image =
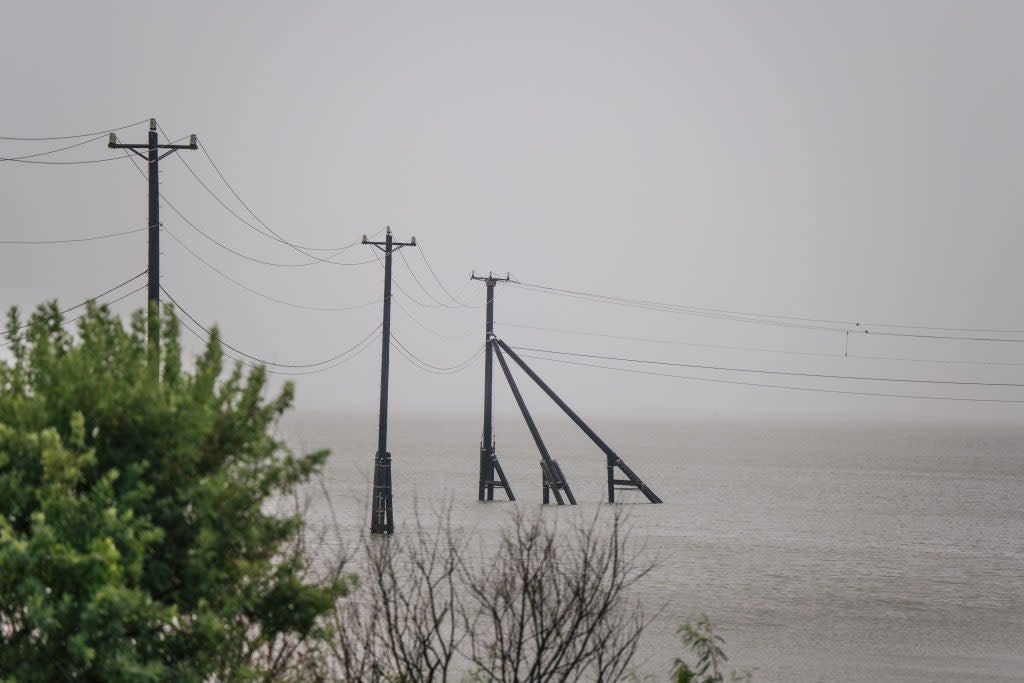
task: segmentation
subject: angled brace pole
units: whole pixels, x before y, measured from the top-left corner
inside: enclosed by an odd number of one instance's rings
[[[515,399],[520,408],[525,421],[534,439],[542,458],[541,465],[544,478],[544,503],[548,502],[548,491],[553,492],[558,505],[564,505],[560,489],[564,489],[570,505],[575,505],[576,501],[567,482],[566,482],[559,466],[551,457],[532,418],[500,349],[495,345],[494,351]]]
[[[662,503],[662,501],[624,462],[545,382],[502,340],[495,338],[496,345],[495,349],[500,360],[501,355],[498,349],[504,350],[519,366],[573,421],[606,455],[608,472],[608,484],[609,502],[614,502],[614,488],[617,483],[636,487],[646,496],[651,503]],[[616,466],[626,475],[626,480],[615,480],[613,472]]]

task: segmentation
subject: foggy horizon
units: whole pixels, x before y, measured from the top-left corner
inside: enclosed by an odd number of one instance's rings
[[[172,140],[195,132],[207,151],[184,151],[161,162],[161,191],[170,203],[209,236],[255,259],[293,264],[309,260],[295,250],[255,233],[267,226],[297,245],[345,245],[390,225],[397,239],[419,241],[396,256],[393,332],[419,359],[442,368],[463,363],[483,346],[483,286],[468,275],[492,270],[528,284],[691,307],[801,318],[1009,332],[982,336],[1024,338],[1024,313],[1016,303],[1024,199],[1016,186],[1024,161],[1019,122],[1024,105],[1019,67],[1024,49],[1017,35],[1024,8],[1014,3],[679,5],[517,4],[513,7],[323,4],[294,7],[180,3],[164,13],[142,5],[103,2],[63,7],[56,24],[45,6],[20,5],[1,31],[8,94],[0,136],[58,136],[105,130],[154,117]],[[604,303],[499,283],[496,294],[496,333],[513,346],[759,371],[656,369],[712,379],[882,393],[1024,399],[1022,389],[779,377],[774,372],[1024,384],[1022,344],[852,334]],[[273,267],[239,258],[191,229],[164,201],[162,205],[162,283],[184,309],[246,353],[278,363],[304,364],[348,349],[379,325],[383,275],[369,247],[356,245],[337,256],[353,266]],[[530,360],[526,361],[585,417],[1017,422],[1024,405],[838,395],[684,380]],[[7,240],[68,239],[145,227],[146,184],[127,159],[87,165],[0,164],[0,197]],[[3,304],[28,310],[47,298],[71,306],[145,269],[144,232],[71,245],[3,245]],[[432,375],[391,352],[391,415],[480,414],[483,360],[453,374]],[[295,377],[299,411],[374,414],[378,401],[380,342],[333,370]],[[546,418],[558,412],[522,374],[516,375],[532,411]],[[502,419],[516,419],[517,409],[495,367],[495,409]],[[54,157],[85,160],[112,156],[104,138]],[[57,143],[1,141],[6,158],[64,146]],[[306,307],[363,307],[342,311],[299,310],[264,298],[245,288]],[[122,316],[144,305],[141,291],[112,306]],[[254,225],[243,225],[198,183],[183,161],[234,211]],[[117,132],[121,141],[142,142],[147,125]],[[189,354],[201,346],[182,329]]]

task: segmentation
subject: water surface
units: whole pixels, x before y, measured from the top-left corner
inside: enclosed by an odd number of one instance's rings
[[[993,425],[643,421],[596,419],[591,424],[666,502],[652,506],[638,493],[623,494],[636,535],[658,559],[657,568],[635,592],[648,608],[663,608],[645,634],[637,669],[664,679],[680,649],[674,629],[688,618],[706,611],[720,627],[732,667],[758,667],[757,681],[1024,681],[1024,428]],[[397,525],[410,521],[414,500],[422,512],[452,504],[455,522],[483,536],[496,534],[516,506],[528,510],[540,507],[539,457],[522,422],[497,421],[497,452],[520,502],[481,504],[475,500],[480,426],[476,419],[392,416],[391,439]],[[325,477],[339,521],[353,539],[367,526],[369,481],[376,442],[376,417],[300,414],[289,419],[282,429],[299,449],[331,448]],[[544,513],[570,521],[595,512],[604,494],[604,456],[563,416],[540,416],[538,422],[552,455],[559,461],[581,505],[578,510],[550,509]],[[313,514],[327,516],[318,502]]]

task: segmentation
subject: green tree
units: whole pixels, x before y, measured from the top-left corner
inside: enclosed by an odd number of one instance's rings
[[[697,659],[693,667],[680,658],[676,660],[673,672],[673,683],[725,683],[725,681],[739,682],[752,680],[754,669],[739,672],[731,671],[727,679],[721,667],[728,659],[722,647],[725,640],[714,632],[714,625],[706,614],[702,614],[695,624],[687,623],[680,627],[679,634],[684,645],[692,651]]]
[[[177,319],[169,309],[162,314],[161,362],[155,366],[147,350],[145,314],[137,313],[127,328],[105,308],[90,305],[74,336],[63,325],[56,303],[40,306],[22,331],[16,309],[8,315],[9,359],[0,363],[0,681],[204,681],[281,680],[288,662],[276,652],[297,652],[296,644],[326,636],[321,618],[345,591],[344,579],[316,582],[306,578],[300,549],[301,517],[269,514],[267,503],[294,491],[320,469],[328,452],[297,456],[271,434],[275,422],[294,400],[291,383],[267,400],[264,368],[226,367],[216,332],[190,372],[183,367]]]

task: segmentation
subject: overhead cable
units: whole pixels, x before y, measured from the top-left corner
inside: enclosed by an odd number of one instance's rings
[[[732,385],[819,393],[836,394],[856,396],[945,401],[1011,404],[1024,404],[1024,400],[924,395],[883,393],[796,386],[758,383],[724,379],[681,375],[619,367],[524,354],[526,358],[556,363],[610,370],[627,373]]]
[[[435,281],[444,293],[456,304],[461,307],[472,308],[480,308],[480,305],[473,305],[467,304],[460,300],[447,289],[437,275],[425,253],[422,243],[420,243],[417,250]]]
[[[999,334],[1024,334],[1024,330],[957,327],[947,327],[859,321],[773,314],[686,305],[599,294],[575,290],[563,289],[539,284],[518,282],[513,283],[525,288],[556,294],[560,294],[624,305],[635,305],[654,309],[707,314],[711,316],[723,316],[730,320],[732,316],[739,316],[739,320],[769,324],[773,321],[790,321],[834,326],[841,325],[843,329],[830,328],[830,331],[855,332],[875,334],[884,334],[879,331],[865,329],[883,327],[887,328],[928,330],[944,332],[965,332]],[[937,335],[919,335],[928,338],[943,338],[988,341],[1024,341],[1003,339],[975,339],[964,337]],[[904,336],[920,336],[906,333]],[[895,337],[897,333],[886,333]]]
[[[140,232],[148,230],[148,226],[124,231],[80,238],[70,238],[50,240],[0,240],[0,244],[13,245],[44,245],[87,242],[106,239]]]
[[[373,345],[373,342],[380,338],[380,334],[378,333],[364,341],[361,347],[345,358],[335,363],[309,370],[279,370],[267,367],[242,358],[236,357],[224,351],[225,356],[239,363],[253,368],[262,367],[266,373],[281,376],[296,376],[317,374],[331,370],[351,361]],[[190,325],[186,319],[179,319],[182,325],[199,340],[204,343],[208,343],[210,339],[210,333],[202,334]]]
[[[422,322],[405,307],[401,303],[399,299],[393,298],[392,303],[400,309],[406,317],[407,317],[418,326],[433,335],[443,339],[458,340],[474,336],[479,334],[479,328],[475,325],[473,329],[468,330],[464,333],[456,335],[449,335],[437,331]]]
[[[347,245],[333,249],[334,253],[326,257],[321,257],[310,254],[302,248],[282,238],[271,230],[269,234],[240,215],[225,202],[221,198],[217,193],[213,191],[197,173],[184,157],[178,155],[178,159],[184,164],[186,168],[203,189],[223,208],[231,215],[240,222],[254,231],[261,236],[277,243],[286,245],[307,258],[313,258],[318,262],[331,263],[337,265],[359,265],[371,263],[366,261],[352,263],[338,262],[331,260],[347,249],[362,242],[354,241]]]
[[[302,369],[316,367],[330,363],[348,355],[373,336],[382,328],[379,324],[373,331],[354,345],[337,354],[323,360],[310,363],[280,363],[249,354],[221,339],[221,344],[235,352],[255,362],[277,367]],[[180,310],[185,316],[208,335],[212,335],[212,331],[207,328],[178,303],[172,295],[161,284],[160,289],[174,305],[176,309]]]
[[[562,290],[550,287],[533,285],[519,282],[511,282],[512,285],[526,290],[600,303],[607,303],[625,307],[671,313],[678,315],[735,321],[781,327],[840,333],[849,332],[847,328],[828,325],[749,317],[743,317],[743,314],[729,314],[709,311],[692,307],[685,307],[663,303],[584,293],[571,290]]]
[[[107,129],[102,131],[95,131],[88,133],[60,136],[34,137],[22,137],[0,136],[0,140],[19,141],[53,141],[106,135],[111,132],[119,131],[146,123],[150,119],[142,119],[144,120],[114,128]]]
[[[439,307],[448,308],[456,308],[459,306],[453,306],[437,299],[422,283],[414,272],[403,251],[399,251],[399,255],[404,263],[409,273],[422,292]]]
[[[709,370],[812,378],[884,382],[995,387],[1024,387],[1023,383],[995,382],[986,382],[885,377],[839,375],[773,370],[756,369],[663,361],[562,351],[528,347],[515,346],[514,349],[537,353],[545,353],[554,355],[634,363],[648,365],[667,366]]]
[[[391,339],[399,351],[409,360],[424,370],[438,374],[454,374],[465,369],[482,354],[486,347],[484,344],[471,355],[471,356],[462,361],[451,366],[440,366],[429,363],[421,359],[398,340],[392,332]]]
[[[102,134],[95,137],[79,142],[68,145],[58,148],[30,154],[13,157],[0,157],[0,161],[20,161],[37,157],[50,155],[85,145],[96,141],[106,136],[106,134]]]
[[[307,251],[336,251],[341,252],[354,246],[360,242],[353,243],[341,246],[323,247],[316,247],[294,243],[283,238],[261,219],[249,206],[234,189],[212,158],[201,139],[200,138],[199,143],[200,149],[221,180],[231,193],[254,219],[282,242],[296,248]]]
[[[276,298],[252,288],[228,275],[214,266],[193,250],[172,232],[163,227],[164,232],[174,240],[191,255],[218,275],[247,291],[270,301],[287,306],[299,309],[317,311],[342,311],[355,310],[379,303],[380,299],[374,299],[361,304],[346,306],[315,306],[295,303]]]
[[[121,160],[125,157],[119,156],[110,157],[84,160],[64,161],[29,159],[0,159],[0,161],[6,161],[18,163],[46,165],[78,165],[102,163]]]
[[[82,307],[107,295],[138,279],[149,271],[144,270],[138,274],[102,292],[79,303],[60,310],[55,314],[44,318],[44,320],[50,320],[60,317],[69,312]],[[16,327],[4,329],[4,335],[7,336],[32,326],[32,321],[30,320]],[[145,288],[146,285],[126,294],[110,303],[115,303],[130,295]],[[5,346],[13,341],[13,339],[0,344],[0,346]]]
[[[738,345],[701,343],[672,339],[665,339],[613,334],[590,331],[548,327],[501,321],[496,321],[496,327],[511,327],[549,332],[655,344],[676,345],[689,347],[777,354],[786,355],[840,359],[848,358],[933,364],[972,365],[1013,366],[1024,366],[1024,362],[944,359],[928,359],[924,358],[846,353],[830,353]]]
[[[402,287],[394,273],[392,273],[392,285],[410,301],[423,308],[441,308],[440,306],[432,305],[421,301],[411,295],[407,290]],[[373,249],[372,253],[378,264],[383,269],[385,269],[385,265],[379,254],[377,249]]]
[[[276,267],[286,267],[291,268],[312,266],[324,261],[318,260],[302,263],[283,263],[266,260],[251,256],[235,249],[220,241],[209,234],[184,215],[163,193],[158,193],[162,201],[183,221],[190,227],[206,239],[221,248],[241,258],[258,264]],[[136,164],[135,160],[126,150],[125,155],[130,160],[137,171],[145,178],[145,173]],[[331,261],[327,262],[336,265],[359,265],[373,262],[368,260],[363,262],[345,263]]]

